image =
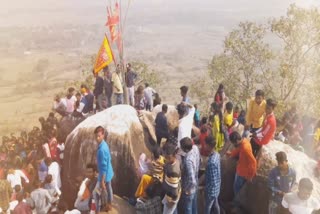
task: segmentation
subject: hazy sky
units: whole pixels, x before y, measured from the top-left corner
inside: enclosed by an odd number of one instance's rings
[[[179,15],[179,13],[190,13],[194,12],[215,13],[221,13],[221,16],[235,15],[241,19],[247,19],[268,17],[278,15],[283,15],[290,4],[295,3],[301,6],[307,7],[311,5],[319,5],[320,0],[223,0],[225,1],[217,0],[121,0],[124,6],[131,1],[131,6],[129,11],[128,18],[138,16],[143,18],[147,18],[151,15],[162,14],[164,11],[170,15]],[[12,26],[17,25],[21,26],[36,25],[59,24],[76,22],[101,23],[101,21],[106,15],[106,11],[105,7],[107,3],[115,0],[0,0],[0,26]]]

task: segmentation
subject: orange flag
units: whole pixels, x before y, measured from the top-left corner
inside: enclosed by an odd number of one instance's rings
[[[94,72],[97,73],[104,68],[110,64],[114,59],[113,55],[112,50],[109,43],[108,38],[105,36],[102,44],[99,50],[97,57],[96,62],[94,66]]]

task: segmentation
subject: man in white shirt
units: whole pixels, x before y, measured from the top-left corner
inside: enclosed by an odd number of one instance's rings
[[[193,120],[195,112],[195,108],[191,105],[189,103],[183,102],[177,106],[177,110],[179,115],[179,119],[178,136],[178,146],[180,149],[180,140],[186,137],[191,138],[191,133],[193,125]]]
[[[29,184],[29,179],[27,177],[21,170],[17,169],[15,170],[11,169],[11,171],[10,169],[7,176],[7,180],[10,184],[13,189],[16,185],[20,185],[22,188],[22,183],[21,178],[23,178],[27,184],[28,182]]]
[[[153,107],[153,95],[157,92],[152,88],[150,87],[148,83],[145,83],[144,96],[146,100],[146,109],[147,111],[151,111]]]
[[[295,214],[310,214],[314,211],[320,210],[320,204],[319,200],[311,195],[313,190],[313,185],[312,181],[308,178],[302,178],[299,183],[299,185],[298,192],[290,193],[285,194],[285,195],[282,201],[282,206],[290,212],[290,213]]]
[[[58,195],[61,195],[61,190],[60,192],[61,185],[60,168],[59,164],[51,159],[52,158],[47,158],[45,162],[48,167],[48,175],[51,175],[52,177],[52,185],[54,185],[54,187]]]

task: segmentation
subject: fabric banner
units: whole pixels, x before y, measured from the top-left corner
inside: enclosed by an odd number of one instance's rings
[[[102,44],[99,50],[94,68],[94,72],[97,73],[107,66],[114,60],[114,56],[113,55],[112,50],[107,37],[105,36]]]

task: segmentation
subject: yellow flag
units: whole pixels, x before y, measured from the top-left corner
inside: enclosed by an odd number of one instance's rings
[[[99,50],[96,61],[94,67],[94,72],[97,73],[104,68],[110,64],[114,59],[111,47],[110,46],[109,42],[106,36],[105,36],[102,44]]]

